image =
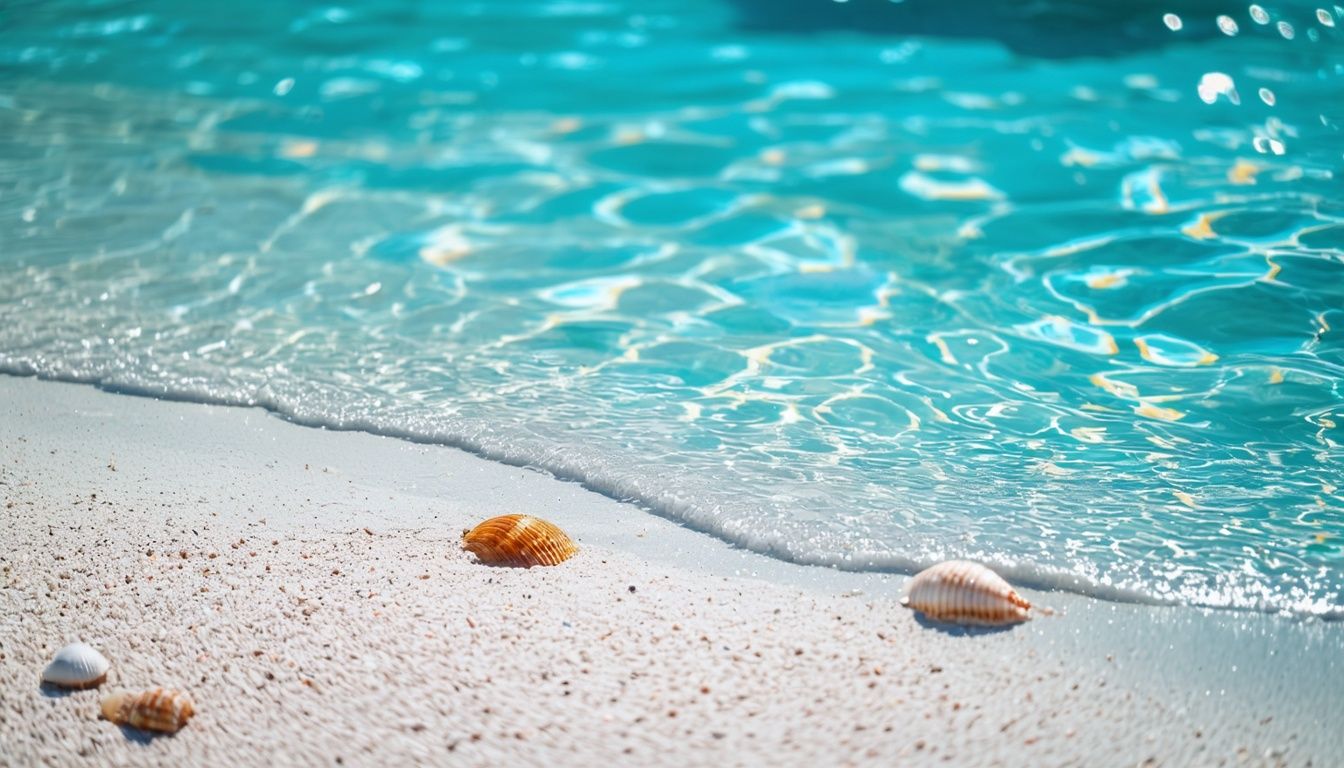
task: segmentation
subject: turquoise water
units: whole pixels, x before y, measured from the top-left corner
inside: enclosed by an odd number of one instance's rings
[[[53,2],[0,5],[0,369],[190,400],[261,405],[300,422],[443,442],[554,472],[749,548],[801,562],[904,571],[953,555],[988,560],[1022,581],[1118,598],[1344,616],[1344,253],[1342,12],[1313,5],[1137,8],[1133,17],[1040,26],[1048,40],[990,35],[1008,23],[988,18],[973,31],[932,18],[913,36],[885,23],[905,5],[869,2],[855,22],[803,26],[718,0],[356,4],[324,7],[242,0],[233,3]]]

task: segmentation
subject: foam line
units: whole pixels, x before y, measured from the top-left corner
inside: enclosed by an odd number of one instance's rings
[[[630,483],[560,459],[553,453],[548,461],[520,450],[490,444],[464,435],[426,434],[364,420],[338,422],[302,416],[272,398],[205,397],[184,390],[110,383],[97,376],[50,376],[29,366],[0,358],[0,374],[87,385],[114,394],[207,405],[259,408],[276,417],[300,426],[335,431],[360,432],[419,444],[451,447],[500,464],[541,471],[616,501],[634,504],[643,510],[740,548],[793,564],[859,572],[914,574],[936,561],[894,553],[854,553],[802,552],[778,536],[753,536],[734,529],[733,521],[718,517],[671,491],[656,495],[641,492]],[[1344,606],[1307,605],[1287,607],[1266,602],[1252,605],[1220,605],[1193,603],[1154,595],[1139,589],[1102,583],[1079,575],[996,558],[991,555],[980,558],[1019,587],[1047,591],[1062,591],[1114,602],[1160,605],[1192,604],[1197,606],[1284,614],[1331,621],[1344,619]]]

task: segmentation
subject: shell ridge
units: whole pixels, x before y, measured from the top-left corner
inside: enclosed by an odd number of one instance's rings
[[[101,710],[104,717],[118,725],[126,725],[145,730],[174,733],[182,728],[194,713],[194,705],[186,694],[178,691],[157,687],[139,693],[117,692],[105,697],[101,703]]]
[[[560,528],[545,520],[529,515],[512,514],[494,517],[463,533],[463,547],[474,554],[483,564],[528,567],[538,565],[557,565],[575,554],[579,549]]]
[[[988,567],[975,562],[954,560],[939,563],[919,573],[911,580],[902,603],[935,621],[983,625],[1004,625],[1029,620],[1032,605],[1017,593],[1008,582]]]

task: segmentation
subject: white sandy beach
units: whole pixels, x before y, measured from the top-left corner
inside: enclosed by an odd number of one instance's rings
[[[573,765],[1104,765],[1339,764],[1344,756],[1344,625],[1260,615],[1111,603],[1063,593],[1027,593],[1061,612],[1006,631],[968,633],[927,626],[897,604],[905,576],[846,573],[774,562],[536,471],[492,463],[453,449],[295,426],[260,410],[196,405],[111,394],[82,386],[0,376],[0,765],[526,764]],[[38,685],[52,651],[76,639],[95,645],[114,663],[104,689],[169,686],[190,692],[199,714],[176,736],[156,738],[97,719],[99,691],[57,692]],[[560,567],[522,570],[481,567],[457,546],[461,529],[505,511],[536,513],[571,531],[582,552]]]

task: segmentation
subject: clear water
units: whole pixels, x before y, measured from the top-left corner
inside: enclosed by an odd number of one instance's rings
[[[965,29],[955,18],[916,37],[863,24],[750,24],[725,0],[571,0],[487,3],[375,2],[323,7],[271,2],[9,2],[0,7],[0,369],[195,400],[262,405],[301,422],[440,441],[569,477],[742,545],[791,560],[857,569],[911,569],[954,554],[991,561],[1023,581],[1122,598],[1344,616],[1344,217],[1340,13],[1308,6],[1266,6],[1263,25],[1244,6],[1136,9],[1134,18],[1050,26],[1040,47]],[[1228,14],[1239,34],[1220,34],[1216,14]],[[1162,25],[1166,9],[1183,14],[1178,32]],[[1137,45],[1102,45],[1137,30]]]

